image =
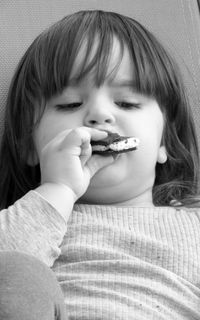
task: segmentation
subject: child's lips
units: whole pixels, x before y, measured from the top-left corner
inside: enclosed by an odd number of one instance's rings
[[[114,154],[112,155],[114,160],[115,162],[120,156],[120,154]]]
[[[110,135],[108,130],[108,135],[105,139],[96,141],[91,141],[92,149],[93,154],[98,154],[106,156],[117,154],[124,153],[136,150],[139,143],[140,142],[138,138],[129,136],[120,136],[119,134],[115,133],[110,133]]]

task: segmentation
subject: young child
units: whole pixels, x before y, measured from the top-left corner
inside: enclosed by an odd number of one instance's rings
[[[84,11],[67,16],[37,37],[21,60],[13,78],[8,97],[1,153],[0,176],[0,197],[2,211],[0,218],[0,249],[22,251],[36,257],[53,269],[64,293],[66,309],[69,319],[200,319],[200,217],[198,187],[199,158],[194,126],[186,93],[176,64],[155,37],[136,21],[116,13],[97,11]],[[92,155],[91,141],[98,141],[107,137],[108,132],[139,138],[140,144],[136,150],[115,156]]]

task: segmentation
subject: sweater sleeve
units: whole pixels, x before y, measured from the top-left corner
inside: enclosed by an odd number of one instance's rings
[[[50,267],[52,266],[54,262],[59,256],[61,252],[60,247],[67,229],[67,223],[61,215],[43,198],[35,191],[30,191],[24,196],[7,209],[0,211],[0,250],[14,250],[23,252],[34,256],[42,261]]]

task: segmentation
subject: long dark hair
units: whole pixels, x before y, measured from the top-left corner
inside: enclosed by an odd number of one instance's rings
[[[76,73],[76,81],[83,79],[91,70],[95,70],[95,81],[97,86],[101,85],[105,80],[112,47],[113,36],[117,36],[121,46],[121,58],[123,54],[124,46],[128,47],[133,63],[133,86],[139,92],[156,99],[163,113],[165,121],[165,126],[163,134],[163,143],[167,149],[168,161],[164,164],[156,164],[156,178],[153,190],[154,205],[173,205],[172,200],[180,201],[184,205],[191,205],[197,196],[199,164],[197,143],[194,126],[186,93],[177,65],[156,38],[140,24],[133,19],[113,12],[95,11],[82,11],[65,17],[39,35],[24,54],[15,72],[8,94],[5,118],[5,128],[2,141],[0,160],[0,198],[1,208],[7,207],[30,190],[36,188],[40,183],[40,170],[39,166],[32,167],[27,164],[27,157],[34,153],[34,147],[32,135],[35,126],[40,119],[45,107],[46,101],[63,90],[68,84],[72,68],[82,43],[86,38],[87,48],[79,69]],[[98,37],[98,44],[92,61],[87,60],[93,44],[94,35]]]

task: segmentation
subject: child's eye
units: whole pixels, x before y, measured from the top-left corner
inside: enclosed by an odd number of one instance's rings
[[[58,110],[73,110],[79,108],[82,104],[82,102],[72,102],[74,103],[60,104],[58,104],[54,107]]]
[[[128,110],[136,108],[138,108],[136,109],[140,108],[141,104],[139,103],[126,102],[122,101],[119,101],[115,102],[120,108],[125,109],[130,109]]]

